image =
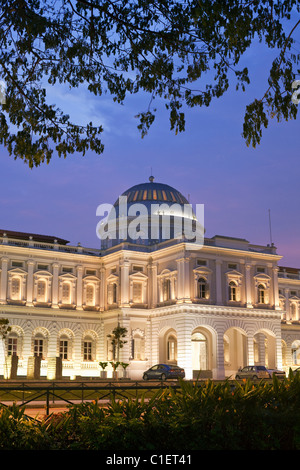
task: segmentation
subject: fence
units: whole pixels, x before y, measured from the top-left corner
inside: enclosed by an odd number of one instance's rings
[[[93,400],[97,401],[99,405],[107,403],[112,399],[135,399],[145,393],[149,398],[156,390],[171,387],[174,389],[181,388],[177,381],[157,382],[152,383],[124,381],[123,380],[109,382],[97,383],[87,381],[74,383],[66,382],[36,383],[28,382],[13,382],[9,381],[0,383],[0,404],[7,406],[14,404],[30,408],[38,405],[44,407],[47,415],[50,411],[50,406],[56,404],[71,405]]]

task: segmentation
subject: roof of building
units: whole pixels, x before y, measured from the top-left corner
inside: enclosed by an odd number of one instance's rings
[[[24,232],[14,231],[2,229],[0,229],[0,237],[5,237],[12,239],[27,240],[31,240],[40,242],[45,243],[53,243],[55,242],[61,245],[65,245],[70,242],[66,240],[58,237],[53,236],[36,234]]]
[[[138,184],[133,186],[125,191],[122,195],[127,197],[127,204],[136,203],[143,203],[148,202],[155,203],[188,204],[189,204],[188,200],[176,189],[166,184],[154,182],[154,177],[150,175],[149,182]],[[117,205],[118,201],[114,204]]]

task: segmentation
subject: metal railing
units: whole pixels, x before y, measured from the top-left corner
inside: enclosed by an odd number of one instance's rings
[[[49,414],[51,406],[58,405],[68,406],[89,401],[96,401],[99,405],[108,403],[113,399],[136,399],[145,394],[149,395],[159,389],[170,388],[177,389],[181,387],[177,380],[170,380],[162,382],[154,381],[152,383],[135,381],[116,380],[112,381],[99,382],[87,381],[73,383],[67,382],[53,382],[49,383],[35,382],[15,382],[9,381],[0,383],[0,404],[7,406],[14,404],[24,407],[32,408],[38,406],[44,408],[47,415]]]

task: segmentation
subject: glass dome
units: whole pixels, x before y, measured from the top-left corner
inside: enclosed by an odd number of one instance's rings
[[[184,234],[184,220],[194,221],[195,217],[192,208],[187,199],[176,189],[166,184],[154,182],[154,177],[151,175],[148,182],[135,185],[123,192],[116,201],[102,228],[105,233],[105,239],[101,239],[101,247],[104,249],[114,246],[122,242],[126,242],[143,245],[154,245],[170,239],[182,239]]]

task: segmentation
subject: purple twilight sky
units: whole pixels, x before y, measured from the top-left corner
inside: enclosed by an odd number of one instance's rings
[[[123,191],[136,184],[148,181],[152,169],[155,181],[169,184],[184,194],[194,204],[204,204],[206,235],[210,237],[216,234],[245,238],[252,243],[265,244],[270,243],[269,220],[269,208],[271,212],[272,239],[277,248],[278,253],[284,257],[280,264],[300,268],[300,243],[299,190],[300,170],[299,119],[285,123],[271,122],[268,129],[264,131],[262,143],[255,149],[247,147],[241,136],[245,106],[255,98],[262,97],[267,86],[266,79],[273,55],[270,51],[264,54],[260,47],[248,52],[243,60],[249,67],[252,82],[245,93],[235,92],[234,88],[207,108],[186,110],[186,132],[176,136],[169,129],[168,116],[162,103],[157,102],[158,116],[148,136],[141,140],[134,115],[148,107],[148,97],[140,96],[130,97],[123,107],[114,103],[107,97],[95,98],[83,89],[71,90],[62,87],[49,89],[49,101],[58,105],[71,115],[73,121],[84,123],[91,121],[96,125],[104,124],[103,142],[105,146],[104,154],[100,156],[90,153],[84,157],[78,155],[62,160],[54,156],[50,164],[31,170],[21,161],[13,160],[4,147],[0,148],[1,162],[0,172],[1,176],[1,229],[23,231],[56,236],[90,247],[99,247],[99,241],[96,235],[96,207],[103,203],[113,203]]]

